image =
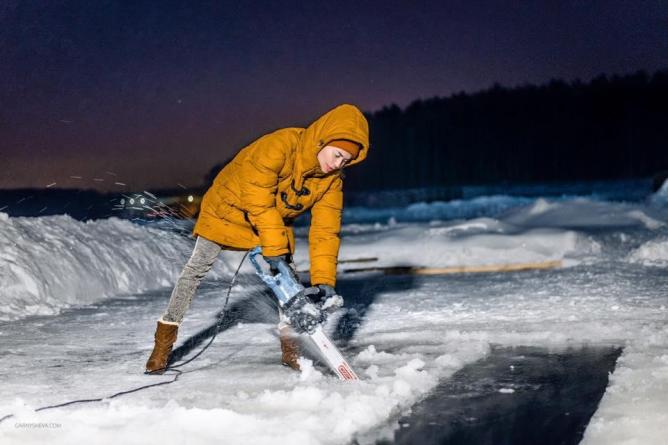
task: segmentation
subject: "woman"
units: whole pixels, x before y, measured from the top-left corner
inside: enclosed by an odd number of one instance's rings
[[[368,124],[364,116],[355,106],[343,104],[326,113],[307,128],[285,128],[263,136],[239,152],[231,162],[222,169],[203,198],[198,219],[192,232],[197,238],[194,250],[175,286],[166,311],[157,322],[154,349],[146,365],[146,373],[161,373],[165,369],[183,317],[201,280],[211,268],[222,249],[247,250],[259,245],[266,260],[275,269],[281,260],[290,263],[295,247],[292,223],[297,216],[310,209],[312,219],[309,234],[309,246],[311,283],[322,297],[335,296],[336,268],[340,240],[339,235],[343,202],[341,171],[343,167],[360,163],[366,158],[369,147]],[[286,324],[279,324],[283,363],[298,370],[298,350]]]

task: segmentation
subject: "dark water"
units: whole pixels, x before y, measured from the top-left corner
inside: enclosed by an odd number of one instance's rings
[[[378,445],[401,444],[486,444],[503,445],[542,444],[577,444],[582,438],[584,431],[608,384],[608,373],[613,371],[617,359],[621,352],[621,348],[588,348],[570,349],[557,352],[528,347],[495,348],[487,358],[467,366],[437,386],[430,396],[412,408],[411,413],[399,419],[392,439],[385,439],[359,438],[356,443],[374,443]]]

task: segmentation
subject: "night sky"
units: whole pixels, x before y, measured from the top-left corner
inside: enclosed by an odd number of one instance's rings
[[[262,134],[276,128],[306,124],[336,104],[347,102],[371,112],[393,103],[404,106],[416,99],[484,89],[496,82],[506,86],[546,82],[553,78],[589,80],[600,73],[624,74],[643,69],[649,72],[668,67],[668,1],[454,1],[304,2],[256,1],[212,2],[168,1],[42,1],[20,2],[4,0],[0,6],[0,188],[35,187],[75,187],[105,190],[138,190],[199,185],[210,168]]]

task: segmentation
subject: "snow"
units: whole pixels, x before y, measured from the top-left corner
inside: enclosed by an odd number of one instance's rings
[[[191,252],[193,242],[172,232],[143,227],[115,218],[96,221],[80,222],[66,215],[35,218],[11,218],[0,212],[0,296],[4,304],[0,307],[0,321],[14,320],[30,315],[52,315],[67,307],[88,304],[123,294],[132,294],[167,286],[174,282]],[[223,277],[226,261],[221,261],[219,266],[212,271],[213,277]]]
[[[641,263],[647,265],[651,265],[664,266],[668,265],[668,238],[663,239],[652,240],[643,244],[629,254],[629,261]]]
[[[146,443],[146,438],[167,443],[326,444],[364,443],[371,431],[386,431],[390,435],[400,415],[429,394],[439,381],[489,354],[491,346],[540,346],[556,350],[587,345],[617,345],[624,348],[600,405],[584,435],[584,444],[661,444],[668,435],[668,273],[668,209],[652,197],[642,202],[606,201],[589,197],[559,198],[542,197],[474,216],[406,221],[345,225],[340,259],[378,258],[359,266],[407,265],[435,267],[455,265],[500,264],[558,259],[567,265],[557,270],[418,277],[384,277],[377,274],[344,274],[350,263],[340,264],[339,287],[347,306],[326,325],[362,381],[343,382],[307,358],[300,359],[300,374],[281,366],[274,311],[251,274],[242,274],[229,305],[243,311],[238,323],[219,333],[215,343],[196,361],[186,366],[178,382],[94,403],[38,412],[34,408],[75,399],[100,397],[145,384],[171,380],[173,376],[145,376],[140,373],[151,348],[155,320],[164,309],[173,283],[192,249],[192,240],[166,230],[113,219],[81,223],[67,217],[13,218],[1,215],[0,297],[4,303],[0,325],[0,380],[0,416],[11,413],[16,416],[0,423],[0,443],[79,443],[94,437],[96,443]],[[237,255],[224,258],[202,286],[181,327],[177,347],[215,322],[230,273],[241,258]],[[305,232],[298,231],[298,269],[308,268]],[[344,321],[353,327],[350,337],[336,337],[335,331]],[[512,387],[499,390],[513,398]]]
[[[668,207],[668,179],[662,185],[657,192],[652,195],[649,200],[652,205],[659,206],[664,206]]]
[[[343,221],[347,223],[360,222],[366,222],[382,220],[420,221],[436,219],[453,219],[472,218],[484,215],[495,215],[508,209],[533,202],[532,198],[501,195],[482,196],[467,200],[455,200],[446,202],[436,201],[428,203],[420,202],[401,207],[385,207],[381,208],[353,207],[346,209]]]

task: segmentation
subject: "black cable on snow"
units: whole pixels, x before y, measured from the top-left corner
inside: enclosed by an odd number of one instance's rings
[[[35,409],[34,412],[50,409],[58,408],[78,403],[82,403],[99,402],[117,397],[123,395],[136,392],[153,387],[175,383],[183,372],[179,368],[193,361],[203,354],[204,351],[213,343],[222,324],[227,314],[226,310],[231,292],[239,272],[245,260],[248,255],[248,251],[246,251],[236,270],[228,287],[226,298],[222,310],[217,322],[213,335],[209,341],[199,352],[189,359],[183,362],[164,368],[164,371],[175,371],[173,380],[146,385],[116,393],[106,397],[100,398],[75,400],[53,405],[46,406]],[[0,423],[7,419],[14,417],[13,413],[0,418]]]

